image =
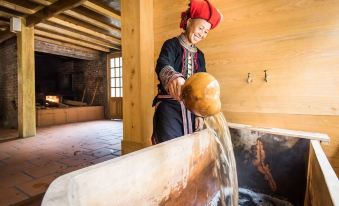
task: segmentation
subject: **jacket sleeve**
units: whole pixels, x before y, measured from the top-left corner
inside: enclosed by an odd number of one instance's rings
[[[177,49],[171,40],[167,40],[163,45],[158,59],[157,62],[156,68],[156,72],[158,76],[158,78],[162,85],[167,91],[167,87],[168,83],[175,79],[179,77],[183,77],[183,75],[175,70],[174,68]]]

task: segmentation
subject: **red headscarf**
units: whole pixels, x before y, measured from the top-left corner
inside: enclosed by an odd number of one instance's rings
[[[191,0],[190,3],[190,8],[181,14],[181,19],[180,28],[186,29],[187,24],[187,20],[190,18],[194,19],[195,18],[205,19],[207,21],[211,24],[211,29],[214,29],[220,22],[223,16],[222,15],[208,0]]]

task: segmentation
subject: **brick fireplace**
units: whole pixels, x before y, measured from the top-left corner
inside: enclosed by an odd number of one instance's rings
[[[66,123],[102,119],[104,118],[105,101],[106,97],[105,70],[106,61],[103,57],[96,61],[91,61],[43,53],[36,52],[36,91],[37,113],[37,126],[45,126]]]
[[[43,126],[70,122],[91,120],[91,118],[98,119],[104,118],[104,113],[107,107],[106,69],[107,63],[107,55],[100,52],[97,56],[85,59],[77,58],[73,55],[64,56],[53,54],[57,50],[54,48],[49,48],[51,52],[43,51],[39,48],[41,43],[36,42],[35,63],[35,84],[37,116],[37,126]],[[0,97],[0,128],[12,128],[16,129],[18,126],[17,112],[18,96],[17,53],[16,39],[12,38],[0,44]],[[82,108],[64,104],[65,99],[78,102],[82,102],[91,108],[88,113],[83,106]],[[79,112],[87,113],[90,117],[76,116]],[[54,116],[50,114],[53,109],[59,116]],[[74,111],[70,111],[73,116],[67,115],[69,110],[74,108]],[[55,119],[45,124],[47,118]],[[62,117],[61,113],[65,116]]]

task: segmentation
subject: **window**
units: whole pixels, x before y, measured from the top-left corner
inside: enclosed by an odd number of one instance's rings
[[[111,79],[111,97],[122,97],[122,57],[116,57],[110,59]]]

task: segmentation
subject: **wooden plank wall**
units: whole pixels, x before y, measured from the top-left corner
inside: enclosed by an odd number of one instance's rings
[[[211,0],[224,15],[223,21],[219,27],[209,33],[208,37],[197,46],[206,54],[207,70],[215,76],[221,82],[223,111],[230,122],[249,124],[265,127],[274,127],[326,133],[331,137],[331,143],[323,147],[334,169],[339,174],[339,70],[339,43],[338,39],[339,31],[339,1],[333,0],[324,1],[308,0],[277,0],[273,1],[247,0],[240,1],[232,0]],[[156,60],[163,42],[167,39],[180,34],[179,24],[180,20],[180,13],[187,8],[188,0],[181,0],[165,1],[156,0],[154,4],[155,56]],[[246,78],[250,72],[253,82],[248,84]],[[268,74],[268,82],[264,82],[264,69]]]

